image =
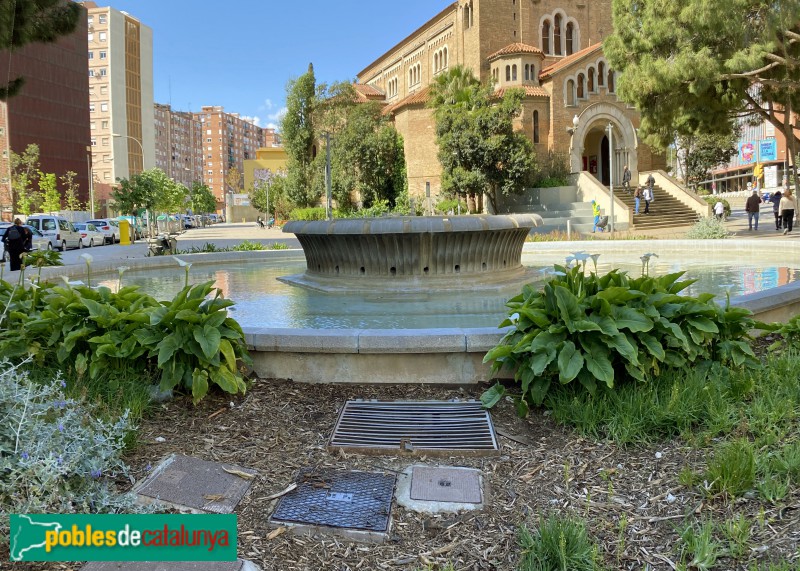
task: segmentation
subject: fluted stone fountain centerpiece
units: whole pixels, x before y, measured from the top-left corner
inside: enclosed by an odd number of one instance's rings
[[[522,248],[531,229],[541,224],[541,218],[534,214],[505,215],[394,217],[363,219],[340,219],[329,221],[295,221],[285,224],[282,231],[295,234],[304,251],[307,265],[305,273],[281,278],[285,282],[325,291],[382,290],[401,291],[429,287],[442,288],[491,287],[519,279],[527,273],[521,262]]]

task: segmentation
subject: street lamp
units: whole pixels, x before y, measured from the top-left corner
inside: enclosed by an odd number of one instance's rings
[[[332,193],[331,170],[330,147],[331,137],[329,132],[325,131],[324,133],[326,145],[326,166],[325,170],[326,190],[326,217],[328,220],[332,220]]]
[[[572,118],[572,127],[565,128],[570,135],[570,160],[572,160],[572,156],[574,147],[574,136],[577,130],[580,120],[577,114]],[[578,161],[579,164],[575,170],[580,172],[581,168],[580,161]],[[571,170],[573,165],[570,165]]]
[[[139,146],[141,151],[142,161],[142,172],[144,169],[143,167],[144,163],[144,152],[142,142],[138,139],[132,136],[128,135],[124,135],[116,133],[112,133],[112,136],[116,138],[125,138],[130,139],[136,142]]]
[[[609,142],[609,182],[611,206],[610,213],[610,230],[613,235],[614,232],[614,195],[613,174],[614,170],[613,165],[613,156],[614,152],[613,141],[613,123],[610,122],[607,127]]]
[[[92,160],[92,146],[90,145],[86,147],[87,151],[87,163],[89,180],[90,202],[90,206],[91,216],[94,217],[95,213],[95,206],[94,187],[93,183]]]

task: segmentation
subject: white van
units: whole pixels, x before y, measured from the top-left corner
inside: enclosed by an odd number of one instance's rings
[[[36,214],[29,217],[26,224],[38,230],[44,235],[50,238],[54,248],[64,251],[68,248],[82,248],[83,246],[81,234],[76,229],[72,223],[64,217],[53,215]]]

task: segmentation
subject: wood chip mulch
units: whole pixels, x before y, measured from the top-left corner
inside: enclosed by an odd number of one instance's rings
[[[332,571],[437,569],[450,561],[456,570],[516,570],[521,555],[516,536],[521,523],[534,528],[541,513],[571,514],[587,520],[589,532],[609,569],[676,569],[680,560],[677,529],[685,521],[702,521],[710,516],[720,523],[741,512],[753,523],[749,554],[738,561],[721,558],[713,569],[745,571],[753,562],[796,558],[800,529],[800,493],[796,488],[777,506],[748,499],[710,498],[679,483],[679,474],[686,465],[699,472],[706,464],[705,451],[691,448],[679,439],[648,446],[621,447],[580,437],[572,430],[557,425],[539,409],[523,420],[516,417],[510,403],[500,403],[491,413],[503,445],[501,456],[488,458],[371,456],[328,452],[326,445],[342,404],[348,399],[417,400],[477,399],[485,387],[448,388],[423,385],[387,386],[306,385],[282,380],[256,380],[246,396],[234,399],[214,393],[196,407],[183,397],[160,405],[140,424],[138,445],[128,459],[133,475],[140,479],[167,454],[178,453],[255,468],[260,474],[236,511],[239,516],[239,556],[257,563],[265,571]],[[414,462],[480,468],[489,487],[490,503],[482,512],[433,516],[415,513],[395,505],[390,540],[383,544],[361,544],[331,535],[304,537],[270,527],[267,521],[278,500],[269,498],[288,487],[301,467],[401,471]],[[28,569],[80,569],[70,564],[45,564]]]

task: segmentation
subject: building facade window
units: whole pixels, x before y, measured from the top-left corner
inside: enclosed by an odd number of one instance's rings
[[[553,34],[553,39],[554,49],[555,55],[562,55],[561,34],[562,18],[560,14],[557,14],[554,19]]]
[[[566,90],[566,106],[576,106],[575,95],[575,81],[571,79],[567,81]]]
[[[550,37],[551,25],[549,20],[545,20],[542,25],[541,46],[542,51],[546,54],[550,54]]]
[[[588,91],[591,93],[595,91],[595,71],[593,67],[590,67],[588,71]]]
[[[613,70],[609,69],[608,74],[608,89],[609,93],[614,93],[615,91],[615,73]]]
[[[524,75],[525,81],[529,81],[530,77],[529,69],[529,65],[527,64],[525,64],[524,69]]]
[[[107,51],[100,51],[99,54],[100,59],[107,59]]]
[[[574,26],[572,22],[569,22],[566,27],[566,44],[565,51],[566,55],[570,55],[574,53]]]
[[[108,104],[107,102],[103,102],[102,104],[101,102],[100,108],[102,112],[107,112],[108,110]]]
[[[99,32],[99,41],[104,42],[107,40],[107,33],[105,32]]]
[[[509,82],[511,81],[511,69],[510,65],[506,65],[506,70],[505,68],[506,74],[505,72],[506,77],[506,81]]]
[[[605,68],[604,61],[603,63],[602,61],[598,63],[598,75],[597,80],[598,86],[604,86],[604,82]]]
[[[512,67],[512,81],[517,81],[517,66],[515,63]]]
[[[582,73],[578,75],[577,86],[577,99],[581,99],[585,98],[585,79]]]
[[[99,14],[99,24],[106,24],[107,22],[107,17],[105,14],[101,14],[100,16]]]
[[[89,51],[88,54],[88,59],[91,60],[92,60],[94,55],[93,51]]]
[[[539,111],[535,110],[533,113],[533,143],[540,143],[539,126]]]

